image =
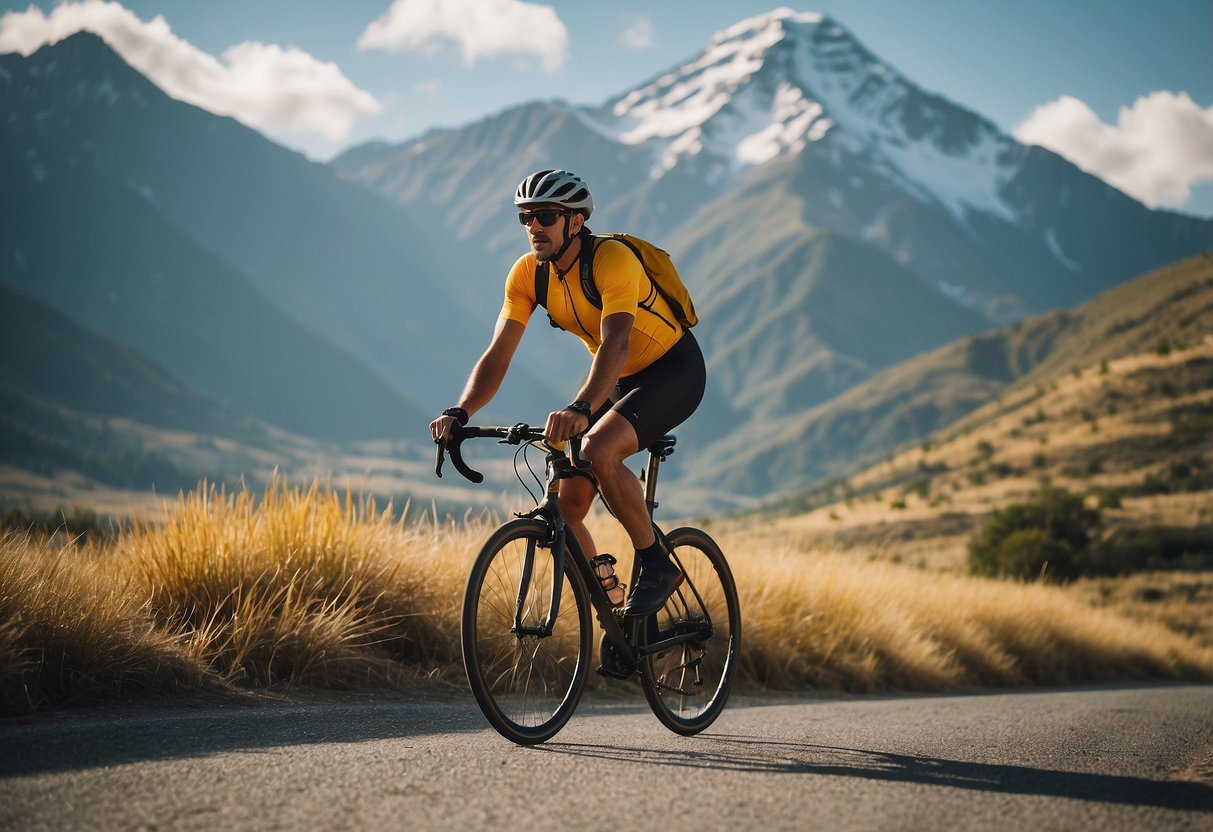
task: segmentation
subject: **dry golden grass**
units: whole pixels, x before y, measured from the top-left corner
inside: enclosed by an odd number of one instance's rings
[[[281,683],[340,688],[399,682],[402,668],[446,669],[458,658],[458,572],[437,567],[437,551],[448,532],[423,521],[394,520],[390,506],[379,512],[373,499],[354,499],[317,484],[305,489],[274,483],[260,500],[247,491],[231,494],[206,488],[182,497],[164,524],[142,526],[117,543],[116,566],[134,576],[161,625],[188,635],[212,667],[229,678],[265,687]]]
[[[321,484],[302,489],[273,482],[263,497],[204,488],[180,498],[161,523],[140,525],[105,547],[61,548],[19,534],[0,538],[0,706],[9,713],[135,691],[170,692],[211,686],[373,689],[462,684],[458,614],[467,567],[494,523],[485,517],[438,523],[430,517],[399,519],[372,501],[343,497]],[[934,573],[840,553],[800,550],[794,538],[755,533],[735,524],[718,537],[735,570],[743,611],[743,689],[926,690],[1137,679],[1213,680],[1213,649],[1157,622],[1094,607],[1088,593]],[[626,542],[612,519],[597,515],[592,523],[602,548],[622,552]]]
[[[78,551],[74,545],[54,546],[50,541],[8,532],[0,537],[0,713],[21,713],[47,706],[90,701],[112,693],[141,691],[164,693],[223,686],[188,641],[157,625],[146,598],[132,589],[131,582],[106,570],[93,550]]]
[[[732,552],[742,599],[747,675],[760,684],[780,688],[810,687],[865,692],[888,690],[938,690],[1137,679],[1213,679],[1213,652],[1154,622],[1134,621],[1095,607],[1065,588],[985,580],[918,570],[882,561],[862,560],[848,554],[767,551],[745,557],[744,540],[726,540],[726,551]]]
[[[1082,597],[1091,605],[1111,610],[1122,616],[1135,620],[1153,622],[1191,638],[1203,647],[1213,649],[1213,573],[1160,572],[1134,575],[1117,578],[1094,578],[1077,581],[1072,588],[1073,593]]]

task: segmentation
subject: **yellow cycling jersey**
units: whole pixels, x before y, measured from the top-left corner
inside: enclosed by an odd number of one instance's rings
[[[595,354],[601,343],[601,322],[603,317],[616,313],[627,313],[635,317],[630,339],[628,357],[620,376],[633,375],[663,356],[682,337],[683,329],[666,301],[656,290],[639,260],[625,244],[612,240],[602,240],[594,250],[593,272],[595,283],[601,295],[603,308],[599,310],[585,296],[580,285],[580,262],[576,260],[562,277],[553,265],[549,268],[547,310],[556,323],[582,340],[591,354]],[[517,259],[507,278],[501,318],[527,324],[538,303],[535,291],[535,275],[538,264],[533,252]]]

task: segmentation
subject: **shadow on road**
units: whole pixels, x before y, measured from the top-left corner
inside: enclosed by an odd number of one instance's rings
[[[1155,780],[1129,776],[1062,771],[1024,766],[990,764],[772,740],[765,738],[703,734],[707,748],[675,751],[658,749],[550,742],[537,748],[544,752],[682,767],[796,775],[829,775],[1018,794],[1051,796],[1110,803],[1213,812],[1213,786],[1191,782]]]
[[[453,708],[450,703],[416,701],[340,704],[206,706],[196,711],[177,708],[160,713],[151,711],[80,718],[69,716],[47,722],[0,725],[0,778],[48,772],[72,771],[146,761],[201,757],[224,752],[327,743],[350,743],[442,732],[480,731],[484,728],[483,718],[469,698],[467,707]]]

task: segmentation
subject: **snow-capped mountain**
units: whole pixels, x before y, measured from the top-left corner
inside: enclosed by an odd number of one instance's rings
[[[510,205],[498,197],[533,168],[555,165],[573,168],[586,177],[609,224],[667,238],[685,229],[691,216],[759,181],[796,193],[805,226],[837,230],[880,247],[938,291],[1000,323],[1058,305],[1071,305],[1147,269],[1213,245],[1210,223],[1146,208],[1048,151],[1021,145],[985,118],[917,86],[865,48],[855,36],[829,16],[781,9],[742,21],[715,36],[698,56],[594,108],[555,102],[524,105],[460,129],[439,131],[403,145],[358,148],[334,163],[340,170],[402,201],[442,201],[443,182],[480,182],[474,205],[460,188],[451,205],[459,210],[458,234],[485,237],[505,258],[514,238],[495,236]]]
[[[650,147],[655,161],[650,175],[657,177],[683,163],[711,181],[722,181],[742,168],[801,153],[812,143],[826,142],[838,156],[869,157],[871,167],[927,201],[937,202],[959,220],[976,210],[1016,222],[1018,213],[1000,194],[1016,172],[1016,143],[990,123],[926,94],[872,54],[830,17],[781,8],[769,14],[748,19],[716,35],[700,55],[656,80],[615,99],[588,117],[622,143]]]

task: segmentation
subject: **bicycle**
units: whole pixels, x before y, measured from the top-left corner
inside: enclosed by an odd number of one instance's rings
[[[599,674],[619,681],[638,676],[648,704],[661,723],[675,733],[689,736],[704,730],[719,716],[727,700],[739,655],[741,627],[739,603],[732,573],[718,545],[703,530],[683,526],[666,534],[654,523],[655,533],[663,540],[686,578],[660,612],[646,617],[625,617],[612,606],[575,535],[569,534],[555,496],[561,479],[586,475],[590,465],[580,458],[580,440],[571,441],[571,456],[543,441],[543,429],[521,424],[510,427],[461,427],[457,424],[448,442],[439,443],[435,472],[440,478],[445,453],[462,476],[478,484],[484,476],[467,466],[461,454],[462,442],[472,438],[498,438],[499,444],[520,445],[514,461],[530,447],[545,449],[545,495],[532,511],[517,514],[490,534],[471,566],[462,607],[461,640],[466,674],[475,699],[491,726],[506,738],[520,745],[540,744],[556,735],[570,719],[586,687],[592,644],[591,608],[601,626]],[[674,450],[676,438],[668,435],[650,446],[648,464],[642,475],[650,518],[658,505],[655,498],[659,466]],[[639,567],[633,562],[632,586]]]

